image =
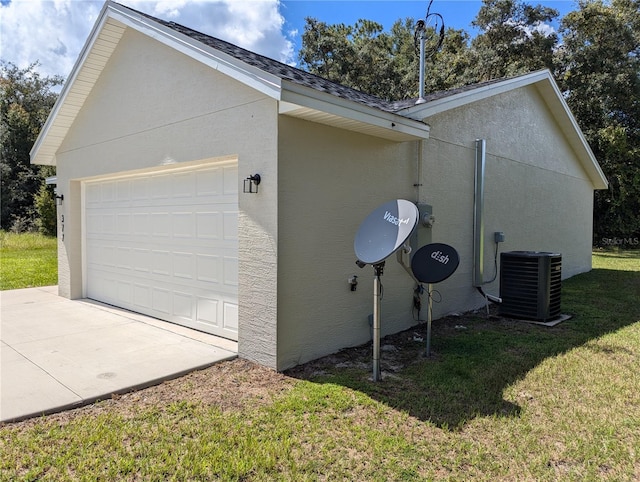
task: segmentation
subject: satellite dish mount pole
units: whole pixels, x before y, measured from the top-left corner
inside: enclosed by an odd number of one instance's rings
[[[382,290],[381,279],[385,263],[383,260],[382,262],[374,265],[374,296],[373,319],[373,381],[376,382],[381,379],[380,360],[380,347],[381,305]]]
[[[433,307],[432,302],[433,288],[431,283],[429,283],[427,288],[428,300],[427,326],[427,332],[426,349],[425,356],[427,357],[431,356],[431,340],[432,318],[432,309]]]

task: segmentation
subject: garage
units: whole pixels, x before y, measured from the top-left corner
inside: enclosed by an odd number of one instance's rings
[[[85,297],[233,340],[238,340],[238,177],[237,160],[224,160],[196,164],[192,166],[131,173],[85,181],[82,185],[84,214],[83,235]]]

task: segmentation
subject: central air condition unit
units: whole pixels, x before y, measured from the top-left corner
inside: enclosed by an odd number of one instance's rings
[[[557,253],[522,251],[514,251],[501,253],[500,284],[500,296],[502,300],[500,307],[500,314],[512,317],[545,322],[561,316],[561,275],[562,255]]]

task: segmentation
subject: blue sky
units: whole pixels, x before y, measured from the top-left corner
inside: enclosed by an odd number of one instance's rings
[[[291,29],[297,29],[302,33],[305,17],[314,17],[327,23],[338,23],[353,24],[359,19],[363,18],[376,21],[386,29],[390,28],[396,20],[411,17],[415,19],[424,18],[429,2],[424,0],[400,0],[396,1],[384,0],[363,1],[345,0],[283,0],[280,10],[286,21],[285,26]],[[458,0],[434,0],[430,12],[436,12],[442,15],[446,26],[465,30],[474,36],[478,32],[470,25],[482,5],[482,1]],[[571,0],[554,1],[530,1],[532,5],[541,4],[558,10],[561,16],[575,9],[575,2]],[[559,25],[552,25],[557,29]]]
[[[415,19],[424,18],[428,4],[425,0],[186,0],[118,0],[123,4],[165,20],[174,21],[278,60],[295,65],[306,17],[314,17],[329,24],[338,23],[352,24],[361,18],[375,20],[388,30],[396,20],[410,17]],[[104,4],[103,0],[0,0],[0,58],[24,68],[35,61],[40,61],[39,71],[44,75],[61,75],[65,77],[69,74]],[[434,0],[430,11],[442,14],[446,26],[473,32],[470,24],[482,5],[481,1],[459,0]],[[573,0],[535,2],[558,9],[562,15],[576,8]]]

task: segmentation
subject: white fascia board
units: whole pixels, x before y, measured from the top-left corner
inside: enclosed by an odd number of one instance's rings
[[[423,120],[440,113],[449,110],[496,95],[519,88],[534,84],[538,89],[562,129],[570,144],[575,151],[593,184],[595,189],[607,189],[608,182],[598,162],[561,93],[550,71],[545,69],[464,92],[456,94],[405,109],[399,112],[412,118]]]
[[[404,109],[398,112],[402,114],[414,119],[423,120],[434,115],[474,102],[518,88],[534,83],[549,77],[550,75],[549,70],[544,70],[494,83],[486,86],[455,94]]]
[[[538,90],[556,119],[572,147],[576,152],[581,160],[583,165],[594,185],[595,189],[608,189],[608,181],[576,120],[571,111],[554,79],[549,75],[548,81],[536,84]],[[558,102],[549,102],[555,98]]]
[[[98,34],[103,27],[107,20],[106,12],[113,3],[108,0],[104,5],[98,17],[98,19],[94,25],[75,63],[69,76],[64,84],[60,94],[51,111],[32,148],[30,152],[31,163],[38,159],[38,153],[44,141],[47,137],[61,108],[64,104],[69,93],[78,75],[98,36]],[[56,165],[54,156],[46,162],[41,162],[42,165]]]
[[[346,100],[329,93],[323,92],[288,81],[282,81],[280,114],[285,114],[292,110],[290,104],[301,106],[381,128],[402,133],[417,139],[428,139],[430,127],[423,122],[392,113],[387,112],[352,101]]]
[[[109,16],[134,29],[222,73],[227,75],[264,94],[275,99],[280,99],[280,78],[250,65],[161,24],[112,2],[109,2]]]

